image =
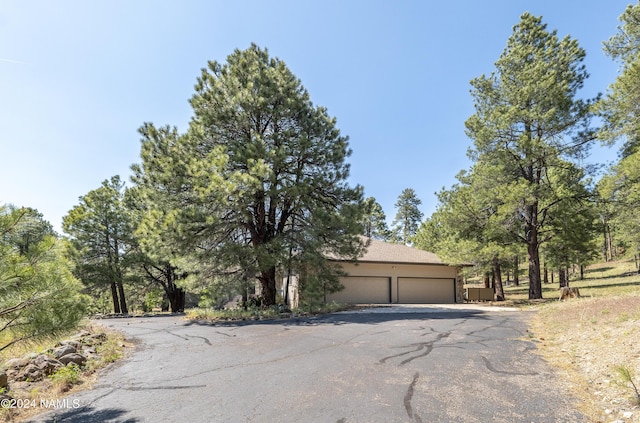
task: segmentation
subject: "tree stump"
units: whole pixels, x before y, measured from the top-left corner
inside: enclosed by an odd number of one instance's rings
[[[578,288],[568,287],[563,287],[561,288],[560,289],[560,295],[559,300],[562,300],[570,298],[579,298],[580,296],[579,290]]]

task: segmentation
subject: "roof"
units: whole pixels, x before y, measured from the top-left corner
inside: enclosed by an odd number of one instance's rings
[[[398,263],[399,264],[425,264],[446,265],[436,254],[426,251],[400,244],[391,243],[363,237],[364,242],[370,242],[364,255],[358,258],[358,262]],[[340,261],[348,261],[337,258],[333,258]]]

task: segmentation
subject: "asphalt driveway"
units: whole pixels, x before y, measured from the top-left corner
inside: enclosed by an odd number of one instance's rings
[[[572,405],[575,401],[566,395],[553,371],[536,353],[536,346],[527,336],[528,312],[461,308],[394,307],[363,312],[341,313],[314,318],[220,324],[184,321],[180,316],[102,320],[103,324],[123,331],[137,343],[136,351],[101,376],[94,389],[74,395],[69,402],[75,406],[51,411],[33,420],[39,422],[387,422],[579,422],[584,420]]]

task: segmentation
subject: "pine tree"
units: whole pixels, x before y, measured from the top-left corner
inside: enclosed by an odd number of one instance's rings
[[[583,157],[594,136],[589,126],[592,101],[585,101],[575,98],[588,75],[582,63],[586,52],[570,36],[558,40],[556,31],[548,32],[541,19],[526,13],[515,27],[504,51],[495,65],[497,70],[489,76],[484,75],[471,81],[475,112],[466,122],[467,134],[475,142],[469,156],[475,161],[481,160],[492,165],[501,174],[498,179],[503,181],[504,203],[497,212],[505,222],[513,222],[509,226],[516,239],[526,245],[529,259],[529,299],[542,298],[539,248],[553,233],[546,230],[549,218],[567,201],[576,201],[575,195],[563,190],[580,181],[565,181],[561,187],[551,184],[549,176],[552,169],[565,167],[566,161]]]
[[[392,235],[396,242],[400,242],[409,245],[412,241],[412,237],[417,233],[423,214],[418,208],[422,203],[412,188],[406,188],[401,192],[395,205],[397,210],[395,218],[392,224]]]
[[[99,292],[108,287],[111,291],[114,313],[128,314],[128,310],[124,288],[124,284],[127,262],[127,255],[131,253],[131,246],[133,242],[133,231],[129,214],[124,202],[124,184],[117,175],[108,180],[104,180],[100,187],[91,191],[80,198],[80,203],[73,208],[63,219],[63,231],[70,236],[72,243],[78,252],[76,270],[78,277],[88,286],[90,290],[95,289]]]
[[[268,51],[253,45],[245,50],[237,50],[227,57],[227,63],[211,62],[198,79],[191,103],[194,113],[188,133],[180,135],[168,128],[157,129],[149,123],[143,127],[143,161],[139,168],[157,188],[167,187],[176,194],[169,204],[152,201],[142,224],[149,234],[174,233],[173,238],[182,253],[190,255],[191,264],[201,274],[205,266],[208,274],[234,272],[249,280],[255,277],[259,281],[263,305],[271,305],[276,303],[276,283],[278,271],[289,264],[298,269],[322,266],[317,260],[332,254],[355,259],[361,253],[362,187],[349,187],[348,140],[336,127],[336,120],[328,115],[327,109],[313,105],[306,90],[281,60],[269,56]],[[329,289],[338,289],[336,272],[329,270],[314,275],[331,282]]]
[[[362,226],[363,226],[363,233],[366,237],[384,241],[388,241],[391,235],[386,222],[386,216],[381,206],[374,197],[368,197],[364,202],[364,210]]]
[[[613,259],[615,254],[614,239],[636,254],[640,251],[640,228],[637,223],[640,216],[640,134],[640,3],[628,6],[620,18],[622,23],[618,32],[605,43],[605,53],[621,64],[621,73],[609,88],[608,95],[599,102],[598,109],[605,122],[599,134],[600,138],[609,142],[624,140],[620,154],[620,160],[599,183],[599,187],[605,259]]]
[[[80,294],[83,285],[72,275],[72,265],[67,257],[67,244],[54,235],[50,224],[42,219],[42,215],[33,209],[0,205],[0,351],[20,341],[61,333],[75,327],[84,315],[87,298]]]

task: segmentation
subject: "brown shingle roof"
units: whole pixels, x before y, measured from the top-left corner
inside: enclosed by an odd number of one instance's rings
[[[369,241],[369,245],[364,255],[357,260],[363,262],[396,263],[419,264],[431,264],[444,265],[446,264],[434,253],[406,246],[406,245],[390,243],[373,239],[364,238],[364,242]]]

